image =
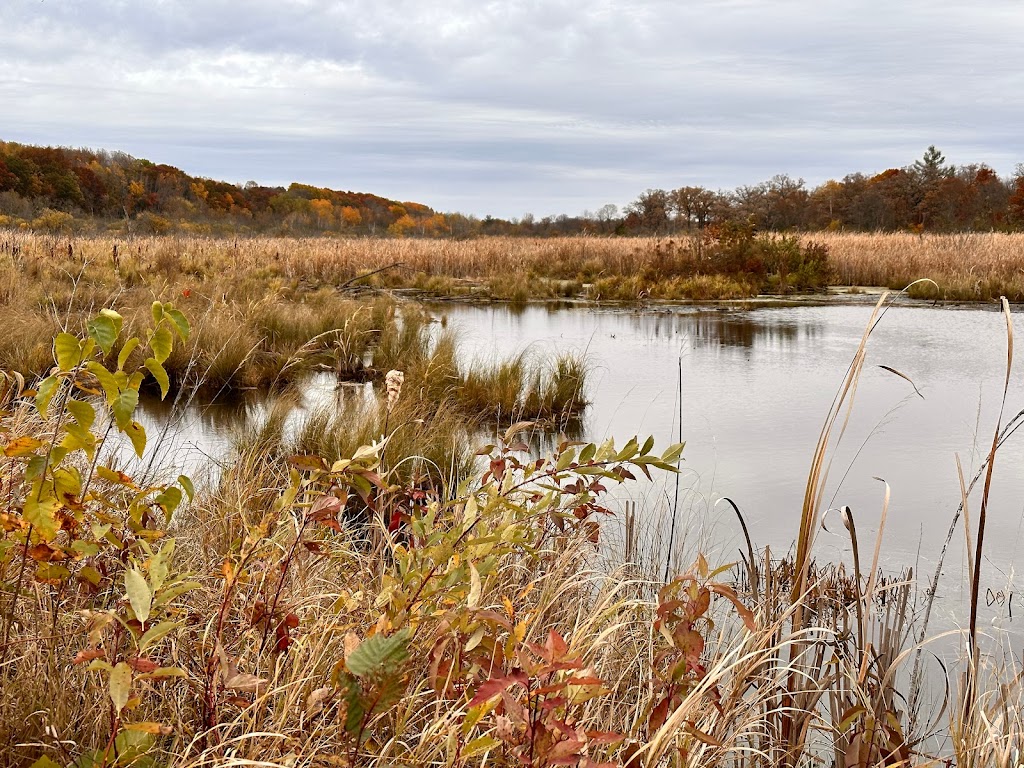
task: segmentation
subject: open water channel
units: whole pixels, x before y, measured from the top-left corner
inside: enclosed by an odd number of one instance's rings
[[[591,368],[583,437],[588,440],[653,435],[661,448],[675,441],[680,430],[686,446],[678,490],[673,479],[628,490],[656,540],[665,541],[675,509],[677,541],[717,553],[722,562],[734,560],[742,541],[734,514],[716,501],[727,495],[743,510],[755,545],[784,553],[795,539],[807,474],[820,429],[860,341],[871,312],[869,304],[740,309],[682,307],[646,309],[440,305],[431,310],[457,331],[467,359],[494,360],[527,348],[540,355],[573,350],[585,353]],[[870,557],[888,483],[891,494],[882,548],[884,566],[894,571],[909,566],[929,576],[961,499],[956,461],[958,455],[968,483],[981,466],[995,430],[1006,367],[1006,337],[1004,316],[995,311],[896,306],[889,310],[869,342],[867,360],[846,434],[833,450],[827,504],[852,508],[866,558]],[[1015,594],[1015,567],[1023,565],[1024,431],[1008,440],[997,456],[985,548],[985,619],[993,623],[1018,625],[1024,617],[1024,600]],[[170,462],[185,471],[199,464],[228,460],[233,432],[262,413],[258,398],[243,402],[194,404],[171,420],[166,405],[145,401],[142,419],[150,434],[167,427],[160,464]],[[943,611],[954,624],[967,586],[962,525],[956,532],[945,564]],[[847,560],[850,542],[838,515],[830,514],[815,546],[819,559]],[[1024,408],[1024,315],[1014,314],[1018,364],[1012,375],[1004,421]],[[309,406],[336,396],[330,376],[312,378],[305,396]],[[979,494],[973,494],[969,508],[976,522]],[[898,370],[911,382],[882,367]]]

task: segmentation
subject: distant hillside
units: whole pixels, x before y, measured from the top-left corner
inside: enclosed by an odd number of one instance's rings
[[[869,174],[857,172],[809,188],[803,180],[780,174],[760,184],[742,186],[730,191],[688,185],[673,189],[647,189],[621,210],[607,203],[595,212],[508,220],[437,212],[422,203],[392,201],[373,194],[336,190],[295,183],[286,188],[236,184],[190,176],[179,169],[116,152],[35,146],[0,142],[0,226],[48,232],[177,233],[230,236],[254,234],[301,236],[469,237],[480,235],[507,235],[540,237],[575,235],[719,236],[739,228],[754,231],[909,231],[913,232],[1024,231],[1024,163],[1005,179],[984,163],[951,165],[934,145],[910,165]]]
[[[214,234],[237,233],[303,234],[449,234],[454,223],[421,203],[393,201],[368,193],[335,190],[294,183],[287,187],[264,187],[252,182],[242,185],[191,176],[175,167],[110,151],[24,145],[12,142],[0,142],[0,226],[15,226],[54,231],[113,230],[159,233],[173,230]]]

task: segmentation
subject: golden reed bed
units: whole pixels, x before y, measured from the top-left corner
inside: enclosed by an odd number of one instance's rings
[[[365,285],[395,288],[416,288],[444,295],[457,294],[475,286],[493,298],[542,298],[558,295],[588,295],[587,286],[603,279],[629,279],[642,274],[651,285],[634,284],[640,297],[657,294],[657,282],[673,277],[673,260],[697,243],[692,237],[650,238],[589,237],[539,238],[488,237],[464,240],[397,239],[136,237],[132,238],[51,236],[0,230],[0,266],[42,260],[51,268],[73,269],[84,262],[125,271],[135,269],[143,279],[157,271],[169,279],[190,275],[194,282],[255,275],[318,286]],[[832,284],[901,288],[919,278],[932,278],[939,287],[920,286],[915,295],[931,298],[986,301],[1005,295],[1012,300],[1024,300],[1024,233],[967,233],[945,234],[813,232],[799,235],[801,241],[827,244],[833,271]]]

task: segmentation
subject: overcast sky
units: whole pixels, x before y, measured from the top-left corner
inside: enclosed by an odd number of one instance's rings
[[[119,150],[179,167],[192,175],[276,185],[298,181],[422,202],[440,210],[503,216],[573,214],[611,202],[621,206],[648,188],[694,184],[728,189],[787,173],[813,184],[854,171],[875,172],[909,164],[933,143],[954,163],[986,162],[1005,175],[1024,159],[1024,4],[1016,0],[762,0],[627,0],[486,2],[478,0],[0,0],[0,139]]]

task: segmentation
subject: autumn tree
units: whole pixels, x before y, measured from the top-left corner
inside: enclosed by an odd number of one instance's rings
[[[648,189],[626,207],[628,227],[650,234],[666,234],[670,224],[670,213],[672,209],[672,201],[669,193],[661,189]]]
[[[1015,175],[1012,181],[1012,190],[1008,196],[1007,211],[1008,217],[1011,223],[1017,227],[1024,228],[1024,163],[1016,165]]]
[[[345,206],[341,208],[340,215],[342,221],[345,226],[351,228],[356,228],[362,223],[362,216],[357,208],[350,206]]]
[[[318,229],[322,230],[328,228],[333,220],[333,206],[330,200],[320,198],[310,200],[309,206],[316,220]]]
[[[671,192],[671,204],[677,221],[683,225],[688,232],[695,227],[699,230],[703,230],[711,220],[712,212],[716,203],[717,193],[700,186],[685,186]]]

